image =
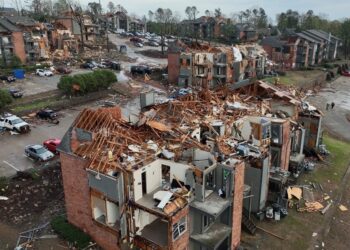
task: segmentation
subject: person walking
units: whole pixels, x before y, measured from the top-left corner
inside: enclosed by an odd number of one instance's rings
[[[335,103],[333,101],[331,104],[331,109],[333,109],[335,105]]]
[[[328,102],[326,105],[326,110],[328,111],[330,104]]]

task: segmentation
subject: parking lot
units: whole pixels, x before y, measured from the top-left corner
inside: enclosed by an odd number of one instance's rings
[[[60,74],[56,74],[50,77],[42,77],[38,76],[33,73],[27,73],[25,79],[17,80],[15,81],[17,82],[9,83],[0,83],[0,88],[14,88],[22,90],[24,92],[24,96],[32,95],[52,90],[57,89],[57,84],[59,81],[62,75]],[[87,72],[88,72],[88,70],[77,68],[73,68],[72,66],[72,71],[71,75]]]
[[[41,121],[36,125],[32,124],[31,131],[26,134],[20,134],[12,135],[7,131],[0,135],[0,142],[1,146],[0,155],[0,176],[9,176],[13,175],[18,171],[22,171],[33,167],[37,167],[41,164],[46,164],[35,162],[29,158],[24,155],[24,146],[31,144],[42,144],[43,141],[50,138],[61,138],[65,133],[79,112],[84,107],[77,107],[77,108],[60,111],[61,117],[59,125],[54,125],[49,123],[45,121]]]

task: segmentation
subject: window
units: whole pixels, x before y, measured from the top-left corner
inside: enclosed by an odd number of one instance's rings
[[[97,192],[92,190],[91,193],[91,197],[92,215],[94,220],[109,227],[114,228],[119,228],[119,207],[117,203],[113,201],[107,199],[102,195]]]
[[[185,233],[187,229],[186,217],[184,217],[180,219],[177,223],[173,224],[173,239],[174,241],[178,239],[181,235]]]

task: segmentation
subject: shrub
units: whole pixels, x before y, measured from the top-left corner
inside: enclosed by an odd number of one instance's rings
[[[90,92],[94,92],[103,89],[107,89],[112,83],[117,81],[116,75],[112,71],[108,70],[96,70],[96,71],[83,74],[79,74],[72,76],[62,76],[57,86],[61,90],[68,94],[72,94],[76,92],[73,87],[73,85],[78,85],[80,89],[79,92],[81,94],[85,94]]]
[[[51,224],[52,227],[55,232],[63,238],[68,241],[72,243],[80,249],[82,249],[89,245],[89,244],[91,240],[90,236],[86,234],[82,231],[73,225],[68,222],[65,217],[61,215],[56,217],[52,219]]]
[[[4,89],[0,89],[0,109],[4,108],[7,105],[11,103],[12,103],[13,100],[12,97],[8,91]]]

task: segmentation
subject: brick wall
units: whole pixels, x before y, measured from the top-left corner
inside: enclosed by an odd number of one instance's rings
[[[242,216],[243,200],[244,178],[244,172],[245,164],[246,163],[242,162],[236,165],[236,169],[234,179],[234,195],[233,200],[232,221],[232,228],[231,245],[231,249],[235,249],[239,246],[240,242],[241,234],[241,222]]]
[[[170,84],[172,84],[177,85],[180,72],[180,61],[179,63],[180,58],[180,54],[178,53],[169,53],[168,56],[168,80]]]
[[[14,46],[14,54],[20,59],[22,63],[25,63],[26,61],[26,54],[25,49],[23,36],[23,32],[13,32],[12,35],[12,43]]]
[[[169,244],[168,243],[169,250],[184,250],[188,249],[189,243],[189,236],[190,232],[189,223],[189,206],[187,206],[187,207],[178,212],[178,213],[171,218],[171,222],[168,230],[169,230],[168,240]],[[173,239],[172,225],[179,221],[182,217],[186,216],[187,222],[187,231],[177,239],[174,242]]]
[[[67,214],[68,221],[78,227],[91,236],[96,243],[104,249],[109,250],[119,250],[120,248],[118,244],[118,233],[100,225],[93,221],[92,216],[90,192],[88,184],[87,173],[85,169],[88,163],[86,160],[61,152],[60,155],[63,181]]]

